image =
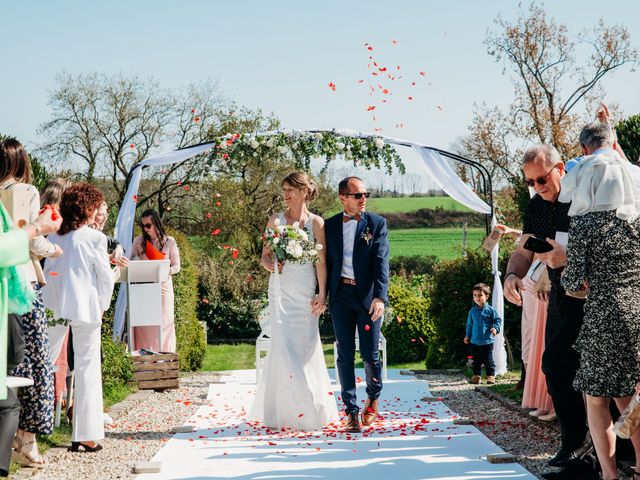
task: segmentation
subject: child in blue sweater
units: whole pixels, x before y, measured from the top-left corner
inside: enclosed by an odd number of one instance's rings
[[[485,366],[488,384],[495,384],[495,366],[493,358],[493,349],[494,337],[501,331],[502,320],[497,313],[491,306],[487,304],[491,291],[489,286],[483,283],[479,283],[474,286],[472,290],[474,303],[476,304],[469,312],[466,325],[466,335],[464,339],[465,344],[471,344],[473,359],[473,375],[469,382],[473,384],[479,384],[481,379],[482,365]]]

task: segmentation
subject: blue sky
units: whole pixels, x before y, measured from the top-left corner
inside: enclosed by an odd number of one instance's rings
[[[497,14],[513,20],[519,9],[516,1],[381,1],[353,2],[326,0],[321,2],[297,1],[236,1],[232,2],[159,0],[93,2],[64,0],[56,2],[44,1],[3,2],[3,21],[0,30],[0,52],[4,61],[0,81],[0,132],[15,135],[32,147],[40,141],[36,128],[50,117],[46,98],[59,71],[119,73],[153,76],[168,88],[216,78],[225,93],[241,104],[274,112],[287,128],[349,128],[369,132],[378,126],[385,135],[401,137],[444,148],[450,147],[457,137],[465,134],[476,101],[506,107],[512,99],[512,85],[482,43]],[[559,21],[567,22],[573,33],[594,25],[602,15],[610,23],[620,18],[628,28],[635,46],[640,47],[640,4],[632,0],[617,1],[614,5],[590,1],[547,2],[546,10]],[[377,122],[372,122],[366,85],[357,85],[357,80],[371,78],[367,71],[368,56],[364,43],[372,44],[376,60],[392,69],[399,65],[406,80],[415,79],[417,87],[393,87],[391,102],[376,109]],[[640,113],[639,76],[626,68],[606,80],[607,101],[619,103],[626,114]],[[327,87],[330,81],[337,85],[334,93]]]

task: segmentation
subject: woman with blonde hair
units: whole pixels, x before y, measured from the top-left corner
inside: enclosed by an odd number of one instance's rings
[[[278,262],[271,250],[264,246],[261,261],[263,267],[271,273],[269,284],[269,305],[268,310],[271,321],[271,345],[264,364],[264,372],[260,378],[255,401],[248,418],[274,428],[288,428],[296,430],[320,430],[324,425],[338,420],[338,413],[325,363],[318,326],[319,316],[325,309],[327,274],[324,249],[318,249],[318,261],[314,263]],[[309,240],[325,247],[324,219],[308,211],[307,204],[316,197],[317,189],[315,182],[304,172],[293,172],[281,181],[282,193],[286,207],[285,211],[271,216],[266,228],[274,228],[278,225],[299,225],[308,236]]]

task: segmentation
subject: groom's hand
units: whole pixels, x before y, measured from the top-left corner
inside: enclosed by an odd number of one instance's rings
[[[384,312],[384,308],[385,308],[383,300],[379,298],[374,298],[371,305],[369,312],[372,321],[375,321],[381,318]]]

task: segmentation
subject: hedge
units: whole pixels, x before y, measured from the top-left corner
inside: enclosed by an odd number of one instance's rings
[[[463,343],[468,312],[473,305],[471,288],[477,283],[482,282],[494,287],[489,255],[481,250],[468,250],[465,257],[449,260],[445,260],[436,265],[432,279],[429,283],[430,313],[435,323],[436,337],[428,351],[426,365],[430,368],[462,367],[468,353],[468,346]],[[521,310],[505,300],[505,315],[503,330],[507,347],[510,366],[514,367],[514,358],[520,358]],[[508,259],[513,247],[503,241],[501,251],[500,270],[504,273]]]
[[[436,338],[435,325],[429,313],[429,301],[424,295],[424,282],[423,277],[416,277],[411,282],[399,276],[392,276],[388,292],[390,305],[392,309],[392,319],[383,326],[382,331],[387,340],[387,349],[388,361],[396,363],[424,360],[431,344]]]
[[[206,350],[205,332],[197,317],[198,293],[198,272],[196,256],[186,236],[176,230],[169,230],[167,233],[175,238],[179,250],[181,262],[181,271],[172,278],[175,298],[175,322],[177,342],[177,351],[179,355],[180,369],[184,371],[195,371],[201,367]]]

